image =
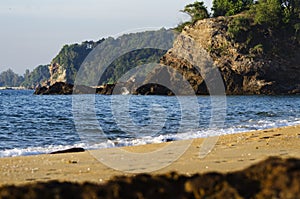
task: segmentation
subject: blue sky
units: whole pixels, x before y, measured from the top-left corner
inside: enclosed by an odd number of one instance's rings
[[[0,36],[1,43],[0,48],[0,72],[10,68],[22,75],[26,69],[32,69],[41,64],[49,64],[64,44],[79,43],[86,40],[98,40],[104,37],[117,35],[121,32],[135,32],[135,29],[151,28],[172,27],[187,19],[186,15],[179,12],[186,4],[194,2],[193,0],[110,0],[0,0],[0,23],[1,27]],[[205,0],[206,6],[211,7],[211,0]]]

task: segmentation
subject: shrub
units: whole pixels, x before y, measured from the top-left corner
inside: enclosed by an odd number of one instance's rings
[[[253,4],[253,0],[213,0],[213,6],[212,8],[214,17],[221,16],[231,16],[242,12],[249,9],[252,4]]]
[[[262,55],[264,52],[264,48],[262,44],[257,44],[257,45],[250,49],[250,53],[253,54]]]
[[[250,20],[246,17],[239,17],[235,18],[229,23],[227,32],[228,32],[230,37],[235,40],[237,40],[241,39],[240,37],[244,35],[245,32],[247,32],[250,25]]]

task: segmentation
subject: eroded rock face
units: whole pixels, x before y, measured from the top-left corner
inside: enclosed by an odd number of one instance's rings
[[[66,69],[62,66],[57,63],[52,63],[49,67],[49,71],[50,75],[49,84],[52,85],[56,83],[56,82],[60,82],[67,83]]]
[[[220,17],[198,21],[195,25],[185,28],[183,32],[179,35],[174,44],[173,48],[168,51],[161,60],[161,64],[169,66],[180,72],[191,85],[197,94],[209,94],[212,90],[205,88],[209,85],[213,86],[216,76],[206,77],[210,72],[211,68],[217,68],[221,75],[226,94],[292,94],[299,93],[300,87],[300,58],[297,58],[300,53],[300,47],[296,45],[293,51],[294,55],[287,57],[283,55],[273,57],[269,55],[265,57],[254,56],[240,51],[239,43],[232,42],[228,36],[227,29],[231,18]],[[156,74],[162,73],[158,70]]]

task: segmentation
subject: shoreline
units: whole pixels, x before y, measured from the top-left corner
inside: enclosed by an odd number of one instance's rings
[[[153,160],[151,166],[155,168],[164,164],[169,165],[153,172],[149,174],[163,174],[171,172],[176,172],[188,176],[198,173],[217,172],[226,173],[240,170],[266,159],[271,156],[276,156],[284,158],[300,158],[300,125],[297,126],[291,126],[232,134],[220,136],[215,146],[207,156],[203,158],[199,158],[200,147],[205,139],[201,138],[190,140],[169,142],[165,143],[104,149],[75,153],[53,154],[34,155],[30,156],[2,157],[0,163],[0,185],[19,185],[36,182],[46,182],[52,180],[64,181],[80,183],[86,182],[99,183],[103,183],[111,179],[116,176],[135,176],[137,171],[142,172],[144,168],[135,168],[134,162],[125,160],[124,164],[132,165],[132,170],[128,173],[115,170],[98,161],[92,154],[114,154],[116,150],[122,150],[142,154],[157,151],[173,143],[179,146],[183,143],[190,141],[190,145],[186,151],[175,161],[170,161],[169,157],[175,152],[171,150],[164,153],[158,153]],[[149,165],[144,165],[146,172]]]

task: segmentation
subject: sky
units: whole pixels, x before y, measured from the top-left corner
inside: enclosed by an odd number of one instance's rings
[[[186,5],[196,0],[109,0],[0,0],[0,24],[1,28],[0,33],[0,72],[10,68],[15,72],[23,75],[26,69],[32,70],[39,65],[49,64],[65,44],[80,43],[87,40],[97,40],[111,36],[119,35],[123,32],[135,32],[142,29],[158,29],[162,27],[168,28],[173,27],[189,18],[179,11]],[[206,6],[210,9],[212,3],[211,0],[204,0]]]

